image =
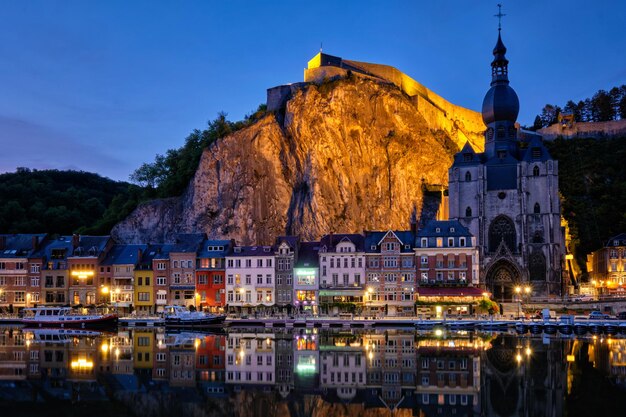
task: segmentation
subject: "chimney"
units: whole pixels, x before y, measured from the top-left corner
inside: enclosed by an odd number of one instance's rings
[[[0,250],[4,250],[6,247],[6,236],[0,236]]]
[[[80,235],[76,234],[73,234],[72,239],[72,246],[74,250],[79,246],[80,239]]]
[[[39,237],[37,236],[33,236],[32,239],[32,249],[35,250],[36,250],[39,242]]]

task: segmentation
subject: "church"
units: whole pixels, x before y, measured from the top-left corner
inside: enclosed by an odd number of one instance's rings
[[[539,135],[520,129],[516,122],[519,110],[519,102],[516,92],[509,86],[507,50],[498,31],[498,39],[493,52],[491,87],[485,96],[482,108],[482,117],[486,127],[484,153],[477,153],[468,142],[455,157],[449,172],[449,217],[460,221],[475,236],[482,265],[480,281],[498,302],[516,300],[516,287],[530,286],[533,296],[561,295],[561,264],[564,252],[564,239],[560,223],[560,207],[558,187],[558,163],[550,155]]]

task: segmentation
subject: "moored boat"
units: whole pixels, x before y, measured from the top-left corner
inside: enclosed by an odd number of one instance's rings
[[[69,307],[37,307],[24,309],[25,314],[21,322],[28,327],[50,327],[73,328],[89,328],[108,327],[116,325],[118,320],[117,314],[107,313],[90,312],[83,314]]]
[[[182,306],[173,305],[173,306],[164,306],[164,312],[165,326],[168,327],[184,328],[195,327],[213,327],[222,325],[226,317],[225,315],[215,315],[210,313],[198,312],[193,312],[188,310]]]

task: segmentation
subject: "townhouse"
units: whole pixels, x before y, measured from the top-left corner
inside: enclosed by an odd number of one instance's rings
[[[199,303],[199,294],[195,292],[196,272],[196,263],[197,253],[201,244],[205,238],[204,234],[178,234],[175,238],[175,242],[169,253],[170,263],[170,304],[183,306],[197,308]]]
[[[156,313],[162,313],[165,307],[171,299],[170,290],[170,261],[169,254],[173,247],[173,244],[161,244],[155,246],[156,253],[152,261],[152,268],[155,278],[154,294],[155,306]]]
[[[359,234],[330,234],[322,237],[319,252],[320,282],[319,301],[322,312],[336,314],[342,311],[355,312],[363,307],[365,280],[365,265],[364,236]]]
[[[293,281],[295,260],[298,259],[298,254],[300,242],[298,238],[294,236],[281,236],[276,239],[275,246],[275,277],[276,305],[283,308],[293,304],[295,299],[293,291],[294,289],[294,283]]]
[[[134,287],[135,271],[136,267],[141,261],[144,252],[145,252],[147,245],[131,244],[126,245],[114,245],[108,253],[102,263],[102,267],[110,268],[111,274],[111,286],[108,292],[110,299],[109,304],[124,312],[131,312],[134,308],[135,289]]]
[[[274,265],[275,257],[273,248],[269,246],[235,246],[232,252],[226,258],[226,281],[227,305],[237,307],[239,311],[250,311],[259,307],[273,306],[275,302],[275,269]]]
[[[226,257],[234,245],[234,241],[230,240],[204,240],[197,254],[196,279],[196,292],[199,296],[198,305],[199,309],[206,310],[215,313],[219,313],[223,312],[226,301],[225,267],[226,263]]]
[[[430,221],[417,233],[415,252],[419,277],[419,285],[417,297],[417,303],[424,305],[429,305],[438,318],[444,313],[453,314],[467,314],[472,313],[472,307],[483,295],[484,289],[479,286],[478,261],[478,249],[475,243],[475,239],[466,227],[455,220],[446,221]]]
[[[28,258],[39,248],[39,242],[47,235],[41,234],[2,234],[0,237],[0,308],[13,312],[17,309],[31,306],[39,301],[39,282],[34,275],[32,278],[29,274]]]
[[[293,284],[293,296],[294,304],[299,312],[309,312],[315,315],[318,315],[319,291],[319,254],[320,242],[301,242],[298,254],[297,260],[294,266],[293,271],[295,278]]]
[[[366,267],[367,285],[365,293],[366,301],[365,305],[367,314],[384,314],[392,316],[413,315],[416,289],[416,272],[414,247],[415,235],[410,231],[390,231],[383,232],[366,232],[365,237]]]
[[[97,297],[98,291],[101,287],[98,277],[98,268],[108,251],[114,245],[109,236],[86,236],[74,234],[71,238],[71,252],[68,253],[67,260],[68,270],[69,268],[68,302],[72,305],[95,305],[98,301]]]

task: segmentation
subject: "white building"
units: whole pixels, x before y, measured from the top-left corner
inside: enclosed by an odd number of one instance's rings
[[[227,343],[225,355],[226,359],[225,372],[226,370],[226,383],[238,385],[274,385],[276,365],[275,360],[275,335],[271,333],[259,335],[255,333],[229,333]]]
[[[271,246],[235,246],[232,253],[226,257],[226,302],[227,306],[245,307],[270,306],[275,304],[275,255]]]
[[[320,242],[319,256],[320,278],[320,288],[319,297],[322,308],[327,308],[329,313],[336,312],[341,308],[337,307],[349,302],[359,309],[363,307],[363,300],[365,284],[365,265],[364,236],[359,234],[331,234],[323,237]]]

